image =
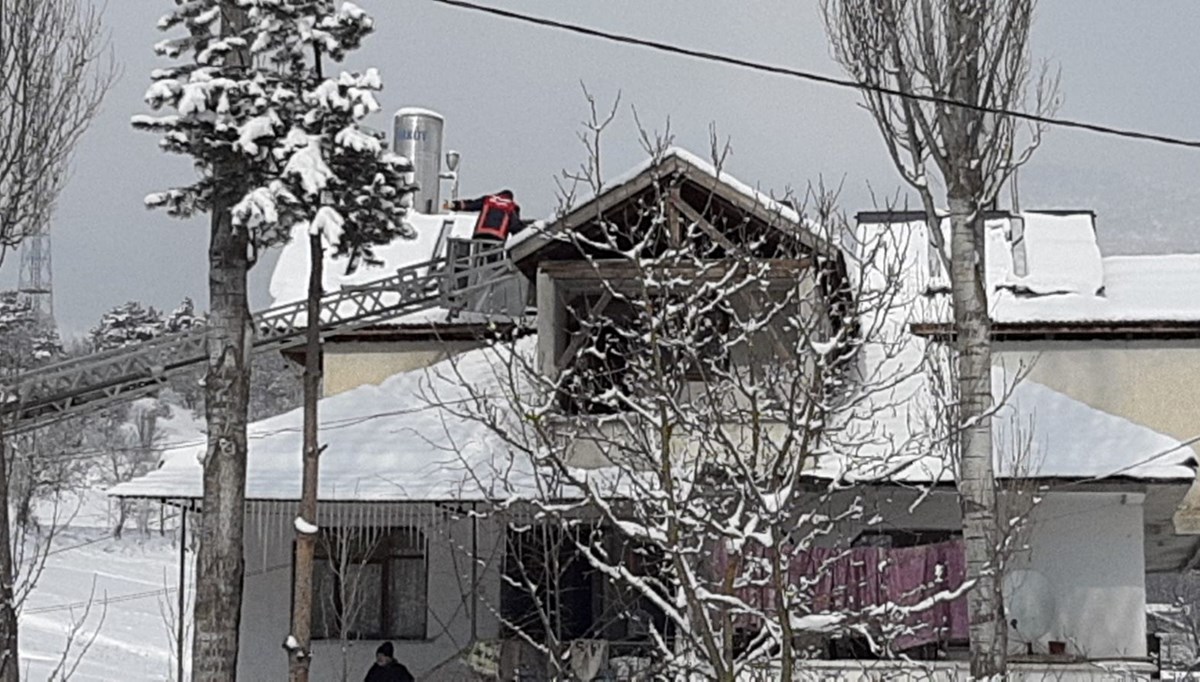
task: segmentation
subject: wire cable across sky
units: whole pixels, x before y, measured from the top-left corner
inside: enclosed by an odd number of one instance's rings
[[[1200,141],[1155,133],[1116,127],[1079,120],[985,106],[927,94],[905,92],[889,87],[861,83],[850,79],[804,70],[752,61],[747,59],[636,37],[480,4],[466,0],[430,0],[435,3],[591,37],[746,69],[799,79],[825,85],[858,91],[867,90],[887,95],[925,102],[955,106],[985,113],[1007,116],[1049,126],[1087,131],[1092,133],[1195,149],[1200,149]]]

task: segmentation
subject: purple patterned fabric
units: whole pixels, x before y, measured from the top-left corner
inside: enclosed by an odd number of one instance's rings
[[[903,548],[858,547],[847,549],[816,548],[792,554],[789,568],[789,584],[803,595],[800,600],[807,614],[846,614],[851,622],[869,624],[876,633],[882,634],[893,652],[900,652],[913,647],[939,641],[968,639],[969,623],[965,593],[949,600],[945,595],[961,588],[965,579],[965,559],[961,540]],[[757,552],[752,558],[745,551],[731,557],[722,546],[712,555],[719,575],[729,575],[728,570],[734,568],[739,577],[737,594],[754,609],[769,608],[776,596],[761,562],[770,562],[776,556],[774,552]],[[744,613],[735,620],[740,627],[752,628],[755,618]]]

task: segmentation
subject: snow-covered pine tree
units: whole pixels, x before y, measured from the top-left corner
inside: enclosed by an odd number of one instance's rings
[[[134,345],[163,335],[195,329],[205,324],[204,317],[196,314],[193,301],[189,298],[184,298],[180,305],[166,315],[151,306],[146,306],[134,300],[114,307],[102,315],[97,325],[88,332],[88,344],[93,352],[97,352]]]
[[[255,69],[247,38],[245,10],[235,0],[196,0],[180,4],[158,22],[160,30],[184,29],[186,34],[156,44],[158,54],[179,60],[172,66],[154,71],[146,99],[150,107],[174,112],[160,117],[138,116],[132,121],[135,127],[162,132],[160,145],[165,151],[191,155],[199,177],[192,184],[148,196],[145,203],[184,218],[204,211],[210,215],[209,273],[210,313],[205,405],[209,445],[203,464],[203,498],[194,613],[192,678],[212,682],[236,679],[243,573],[243,525],[250,368],[247,360],[252,329],[245,284],[254,253],[287,235],[234,228],[230,208],[243,197],[247,188],[264,184],[278,166],[270,155],[247,154],[238,142],[244,125],[273,109],[265,69]]]
[[[7,374],[19,373],[54,360],[62,354],[61,340],[50,322],[40,316],[30,301],[15,291],[2,291],[0,295],[0,372]]]
[[[128,346],[150,340],[163,334],[166,330],[165,322],[161,313],[153,307],[145,306],[135,301],[130,301],[113,308],[103,314],[97,326],[89,330],[88,341],[92,351],[96,352]]]
[[[204,316],[196,314],[194,303],[190,297],[185,297],[181,303],[165,319],[166,333],[174,333],[191,330],[204,326],[205,322]]]
[[[250,190],[233,209],[234,223],[255,230],[278,232],[301,222],[309,225],[309,235],[321,235],[334,253],[350,257],[352,263],[374,261],[371,247],[414,235],[404,220],[414,187],[405,181],[412,168],[410,161],[388,151],[382,134],[363,127],[365,117],[380,110],[374,94],[383,87],[376,68],[360,72],[342,72],[330,79],[323,76],[322,60],[326,57],[339,61],[373,30],[373,20],[360,8],[348,1],[335,10],[332,0],[314,0],[280,3],[268,0],[245,1],[256,48],[273,48],[271,58],[278,71],[272,76],[278,106],[245,125],[238,144],[250,154],[269,153],[279,161],[278,174]]]
[[[192,0],[181,4],[158,23],[162,30],[184,29],[186,34],[158,43],[158,53],[179,60],[171,67],[154,71],[146,99],[151,108],[172,110],[168,115],[134,117],[133,126],[162,133],[161,145],[166,151],[191,155],[201,176],[194,184],[147,196],[147,204],[183,218],[204,211],[211,214],[209,364],[206,389],[209,446],[204,465],[204,493],[192,668],[195,680],[235,679],[243,573],[242,550],[249,366],[245,360],[252,331],[246,300],[246,273],[260,250],[286,241],[294,224],[307,223],[317,245],[322,237],[353,262],[371,259],[371,246],[404,234],[405,174],[412,169],[406,160],[386,152],[380,136],[364,130],[358,122],[377,107],[372,93],[382,86],[375,70],[325,80],[319,66],[323,55],[339,60],[373,29],[372,19],[350,2],[336,8],[330,0]]]

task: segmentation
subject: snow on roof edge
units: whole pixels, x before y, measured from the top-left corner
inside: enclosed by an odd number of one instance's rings
[[[479,349],[458,355],[453,370],[447,370],[449,359],[428,368],[396,373],[378,385],[365,385],[321,399],[322,430],[327,432],[329,449],[323,457],[321,501],[389,502],[503,499],[526,487],[534,471],[496,439],[487,426],[466,420],[450,434],[438,401],[456,398],[464,380],[479,388],[497,379],[489,351]],[[1192,480],[1186,463],[1194,452],[1177,439],[1118,415],[1103,411],[1029,379],[1020,382],[998,414],[998,472],[1022,472],[1005,466],[1003,458],[1019,435],[1030,414],[1050,414],[1029,435],[1031,469],[1019,477],[1029,479],[1130,480],[1172,482]],[[301,409],[253,423],[245,497],[257,500],[295,500],[299,497]],[[201,497],[203,442],[177,451],[156,470],[107,490],[110,497],[169,499],[195,499]],[[882,481],[867,481],[863,484],[885,485],[950,480],[945,469],[919,453],[911,465]],[[811,474],[841,480],[845,458],[832,457]],[[382,404],[397,415],[375,414]],[[1003,388],[998,368],[992,383]],[[524,351],[532,352],[532,339],[526,338]]]
[[[682,147],[673,146],[668,148],[658,157],[649,157],[619,174],[602,182],[600,194],[588,194],[581,197],[564,213],[559,208],[545,218],[509,239],[506,248],[511,250],[536,236],[553,239],[555,234],[548,229],[565,217],[574,213],[600,196],[630,182],[657,165],[676,159],[693,167],[749,199],[767,211],[776,213],[785,220],[811,232],[817,239],[824,239],[820,233],[820,226],[789,205],[767,193],[746,184],[724,170],[719,170],[710,162]]]

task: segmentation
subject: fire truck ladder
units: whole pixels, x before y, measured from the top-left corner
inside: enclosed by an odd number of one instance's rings
[[[13,377],[0,391],[0,415],[8,433],[23,432],[74,415],[92,411],[149,394],[161,389],[169,377],[207,363],[206,330],[202,327],[170,334],[133,346],[93,354],[39,368]],[[390,276],[325,295],[321,302],[319,324],[324,338],[438,307],[444,307],[453,315],[520,279],[502,247],[453,239],[448,249],[451,257],[440,257],[399,269]],[[303,343],[307,325],[305,300],[270,308],[252,316],[255,333],[252,345],[253,353],[276,351]]]

